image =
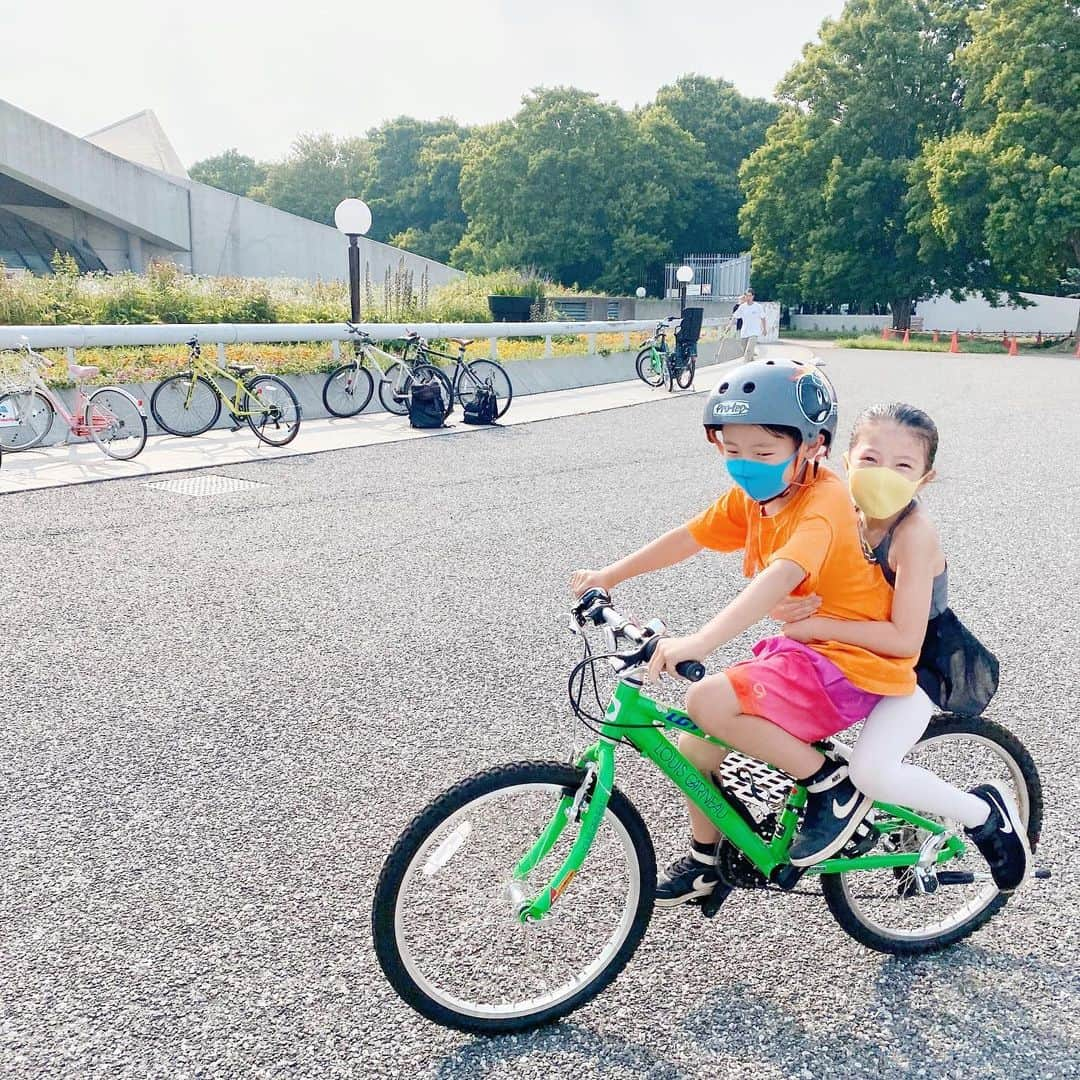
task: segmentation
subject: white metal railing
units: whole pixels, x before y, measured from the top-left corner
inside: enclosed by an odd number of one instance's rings
[[[204,344],[311,342],[331,342],[336,355],[341,342],[354,340],[343,323],[321,324],[242,323],[238,324],[159,324],[40,326],[0,326],[0,348],[16,348],[24,338],[36,349],[57,348],[77,349],[95,347],[165,345],[183,344],[194,335]],[[596,352],[596,336],[600,334],[623,333],[628,348],[630,333],[653,330],[658,320],[520,323],[448,323],[358,324],[376,341],[398,340],[411,330],[429,339],[459,337],[490,340],[490,355],[497,356],[497,339],[511,337],[545,338],[545,356],[552,355],[551,338],[563,335],[586,336],[588,353]],[[726,325],[727,319],[704,319],[703,326]]]

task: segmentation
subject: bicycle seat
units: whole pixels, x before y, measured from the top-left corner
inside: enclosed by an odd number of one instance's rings
[[[96,366],[82,366],[69,363],[68,368],[69,377],[77,383],[88,381],[96,377],[99,373],[100,369]]]
[[[475,339],[455,338],[448,339],[453,343],[459,345],[462,349],[473,343]]]
[[[254,365],[232,364],[231,363],[226,365],[227,369],[235,372],[242,377],[243,377],[255,371],[256,367]]]

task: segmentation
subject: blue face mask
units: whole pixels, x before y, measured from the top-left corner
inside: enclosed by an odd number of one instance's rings
[[[745,459],[726,459],[726,467],[733,481],[741,487],[752,500],[759,502],[765,502],[782,494],[789,485],[782,477],[795,458],[794,454],[786,460],[777,464]]]

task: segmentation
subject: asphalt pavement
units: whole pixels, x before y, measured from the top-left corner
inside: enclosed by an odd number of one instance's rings
[[[925,407],[941,426],[940,481],[927,497],[949,551],[953,606],[1001,659],[1002,685],[989,713],[1023,739],[1040,767],[1047,807],[1037,862],[1055,876],[1024,888],[986,928],[944,954],[905,962],[868,951],[841,932],[818,897],[736,893],[711,923],[692,910],[658,913],[631,964],[605,994],[561,1024],[532,1034],[486,1041],[439,1028],[411,1013],[384,982],[370,946],[370,900],[381,862],[408,819],[449,783],[487,765],[529,757],[564,757],[584,739],[565,705],[565,679],[577,650],[562,626],[571,569],[612,561],[705,507],[727,484],[719,459],[700,434],[701,397],[665,395],[631,407],[443,438],[375,445],[214,470],[258,485],[196,498],[132,480],[3,496],[0,547],[4,722],[0,750],[0,1074],[22,1077],[349,1077],[546,1078],[1066,1077],[1080,1074],[1080,954],[1075,814],[1080,723],[1080,548],[1077,538],[1080,360],[829,351],[828,369],[840,393],[842,439],[859,407],[897,398]],[[692,631],[740,588],[738,558],[706,555],[618,590],[620,608]],[[686,843],[676,794],[625,754],[619,781],[649,822],[661,865]],[[746,655],[750,633],[709,660],[713,670]]]

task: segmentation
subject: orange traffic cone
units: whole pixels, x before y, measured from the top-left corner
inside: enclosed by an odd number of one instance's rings
[[[1018,350],[1017,339],[1014,335],[1009,341],[1008,355],[1013,356],[1018,355]]]
[[[935,344],[939,343],[939,339],[940,335],[938,330],[933,330],[932,340]]]
[[[910,329],[906,328],[903,336],[902,343],[906,345],[910,343]]]
[[[949,352],[953,354],[960,353],[958,331],[954,330],[952,334]]]
[[[1077,341],[1077,346],[1074,354],[1075,358],[1080,359],[1080,336],[1078,336]]]
[[[881,336],[883,341],[888,340],[889,336],[889,328],[883,325],[882,332]]]

